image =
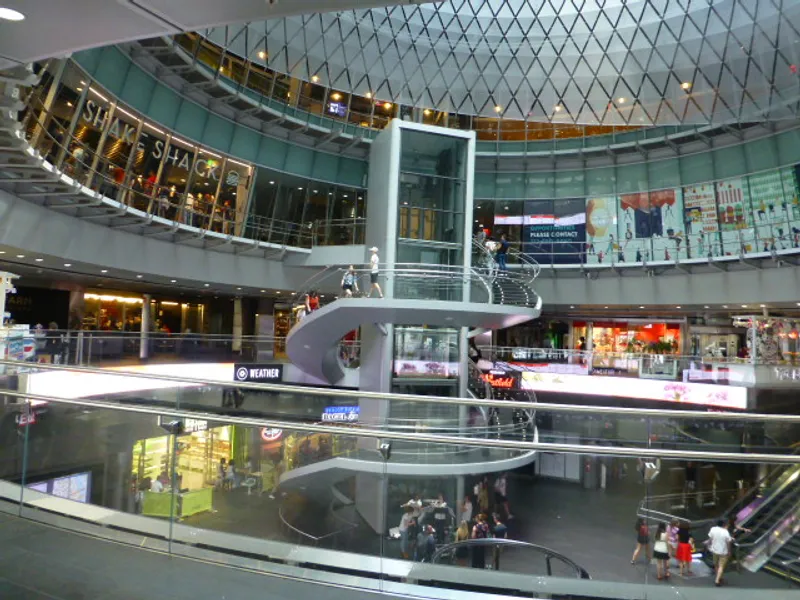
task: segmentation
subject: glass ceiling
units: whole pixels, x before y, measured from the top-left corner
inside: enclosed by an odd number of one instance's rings
[[[300,16],[211,29],[202,33],[228,51],[288,75],[346,92],[400,104],[464,114],[534,120],[607,125],[699,124],[795,118],[800,90],[800,0],[449,0],[436,4],[423,4]]]

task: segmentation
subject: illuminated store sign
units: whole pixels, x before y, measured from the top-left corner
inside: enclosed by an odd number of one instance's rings
[[[136,135],[136,126],[121,121],[118,117],[108,120],[108,110],[101,107],[91,99],[86,102],[82,117],[83,121],[107,133],[112,138],[133,145]],[[200,160],[194,161],[194,152],[173,146],[166,153],[165,163],[187,171],[192,170],[199,176],[203,178],[218,181],[220,177],[221,162],[213,160]],[[156,140],[150,152],[152,158],[159,160],[164,156],[166,142],[162,140]],[[140,140],[137,145],[138,151],[143,154],[146,150],[145,144]],[[142,136],[148,136],[143,131]]]
[[[324,409],[322,416],[322,421],[327,422],[354,422],[358,421],[360,412],[360,406],[329,406]]]
[[[283,365],[279,364],[236,364],[234,367],[234,380],[241,382],[262,383],[277,382],[281,382],[283,377]]]
[[[482,379],[494,388],[503,389],[517,389],[519,383],[517,374],[503,370],[498,370],[494,369],[486,373],[482,374]]]
[[[747,408],[747,388],[709,384],[638,379],[619,377],[597,377],[558,373],[522,372],[521,388],[527,390],[558,393],[580,394],[592,396],[602,396],[661,401],[682,404],[687,404],[743,410]]]
[[[263,441],[268,442],[273,442],[279,440],[282,436],[284,430],[277,428],[261,428],[261,437]]]

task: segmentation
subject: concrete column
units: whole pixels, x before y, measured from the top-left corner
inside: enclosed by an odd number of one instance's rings
[[[235,297],[233,305],[233,328],[232,351],[235,352],[241,353],[242,347],[242,336],[243,332],[242,315],[242,297]]]
[[[463,475],[457,477],[456,482],[456,497],[453,502],[452,507],[456,515],[456,526],[460,525],[460,520],[459,522],[460,514],[460,504],[465,496],[465,478]]]
[[[140,341],[140,360],[147,360],[149,353],[149,335],[151,319],[151,294],[144,294],[143,299],[141,320]]]

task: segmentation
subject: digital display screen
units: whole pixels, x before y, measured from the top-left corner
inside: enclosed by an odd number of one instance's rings
[[[328,102],[328,112],[335,115],[339,116],[344,117],[346,116],[347,110],[346,104],[339,102]]]
[[[91,473],[85,472],[31,484],[27,486],[30,489],[40,492],[49,494],[57,497],[84,503],[88,503],[90,498],[91,486]]]

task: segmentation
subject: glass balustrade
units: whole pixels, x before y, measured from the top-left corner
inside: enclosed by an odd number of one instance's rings
[[[71,371],[71,383],[36,383],[66,372],[53,366],[5,363],[0,392],[7,399],[0,414],[0,507],[24,518],[152,549],[312,580],[348,573],[353,585],[382,589],[386,581],[418,586],[570,595],[579,580],[599,583],[583,590],[582,597],[626,598],[642,585],[666,587],[678,595],[683,588],[712,587],[710,555],[705,544],[714,521],[733,517],[734,547],[726,578],[731,586],[784,595],[792,584],[753,566],[765,562],[764,540],[791,539],[796,533],[796,486],[797,456],[787,442],[779,447],[729,444],[710,435],[706,441],[670,439],[676,428],[698,422],[713,424],[718,435],[735,433],[741,425],[757,430],[799,425],[800,417],[697,412],[693,415],[566,405],[536,405],[536,437],[520,438],[512,422],[488,436],[473,422],[443,419],[418,423],[362,420],[357,406],[369,393],[230,384],[246,396],[238,410],[213,407],[202,399],[220,398],[220,387],[183,378],[132,373]],[[670,577],[652,560],[653,544],[665,526],[675,523],[685,537],[690,563],[668,558]],[[432,403],[436,398],[386,395],[385,402]],[[146,389],[120,390],[120,379],[131,389],[133,379],[147,381]],[[672,532],[665,532],[670,555],[678,552]],[[602,553],[586,539],[602,541]]]

